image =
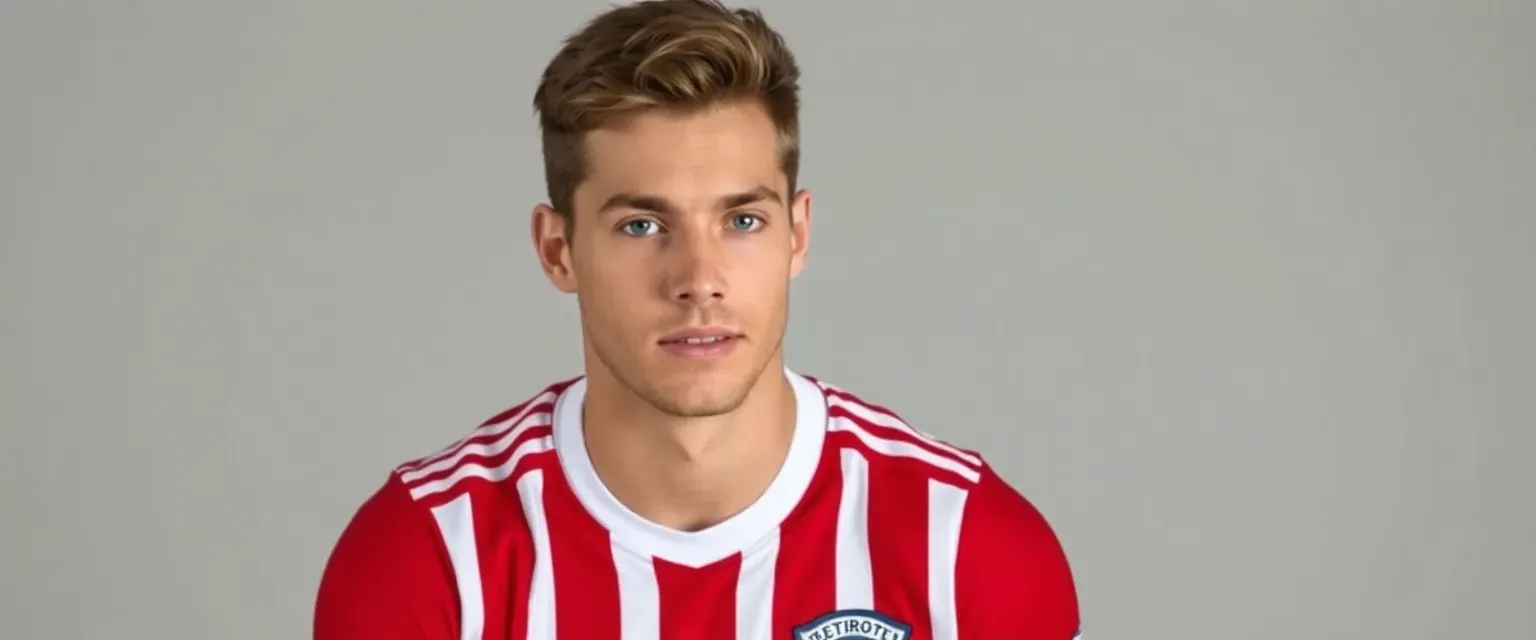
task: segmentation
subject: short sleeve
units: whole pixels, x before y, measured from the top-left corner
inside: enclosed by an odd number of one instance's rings
[[[971,490],[961,528],[956,571],[956,603],[960,639],[1075,640],[1081,638],[1079,608],[1074,579],[1062,545],[1042,514],[1026,499],[988,467],[984,468],[979,483]]]
[[[415,503],[394,475],[358,509],[336,542],[324,569],[316,600],[313,625],[314,640],[444,640],[457,639],[458,611],[452,571],[435,525],[427,511]]]

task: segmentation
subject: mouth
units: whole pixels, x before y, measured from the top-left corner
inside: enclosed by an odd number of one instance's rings
[[[722,328],[710,327],[683,331],[665,337],[658,341],[658,345],[665,351],[676,356],[691,358],[711,358],[725,355],[746,338],[742,333]]]
[[[745,337],[740,332],[719,327],[705,327],[681,331],[665,336],[659,342],[663,344],[711,344],[716,342],[739,339]]]

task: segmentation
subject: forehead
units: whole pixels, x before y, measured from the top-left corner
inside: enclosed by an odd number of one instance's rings
[[[586,209],[616,193],[643,193],[668,198],[690,207],[693,202],[711,201],[721,194],[741,192],[764,184],[782,193],[788,182],[780,167],[776,131],[766,110],[754,103],[733,103],[690,112],[656,110],[643,112],[587,134],[585,142],[586,179],[576,192],[576,209]]]

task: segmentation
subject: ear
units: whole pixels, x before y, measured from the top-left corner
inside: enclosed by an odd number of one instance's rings
[[[804,268],[807,259],[811,236],[812,210],[811,196],[808,190],[801,189],[793,197],[790,204],[792,249],[790,271],[790,278],[797,277]]]
[[[536,255],[546,276],[557,289],[565,293],[574,293],[577,287],[577,278],[572,267],[571,244],[571,227],[564,216],[550,206],[542,203],[534,208],[531,218],[532,239]]]

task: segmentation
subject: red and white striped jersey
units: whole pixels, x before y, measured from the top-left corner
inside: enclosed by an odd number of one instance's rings
[[[703,531],[683,532],[659,526],[629,511],[602,485],[588,457],[580,423],[585,379],[566,380],[486,422],[451,448],[398,467],[353,517],[330,556],[319,591],[313,628],[316,640],[555,640],[834,640],[1072,640],[1080,637],[1077,595],[1063,549],[1043,516],[975,453],[951,446],[907,425],[896,414],[815,379],[787,372],[796,392],[798,419],[786,462],[760,499],[736,516]]]

